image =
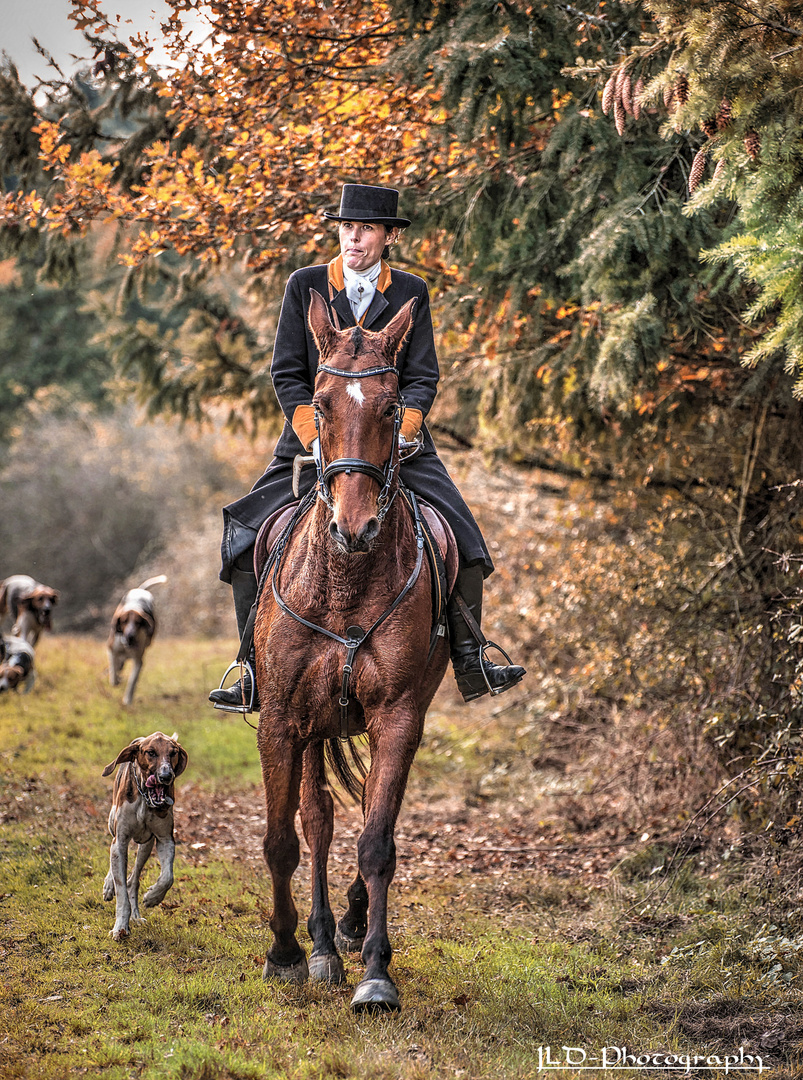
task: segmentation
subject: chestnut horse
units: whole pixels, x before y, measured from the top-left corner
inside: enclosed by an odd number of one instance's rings
[[[320,353],[313,400],[319,432],[318,482],[280,542],[261,589],[255,624],[256,681],[261,705],[257,739],[263,775],[267,820],[263,852],[272,878],[273,910],[269,923],[274,936],[262,976],[297,982],[310,978],[336,984],[346,978],[339,950],[360,951],[365,970],[351,1002],[354,1011],[399,1009],[399,996],[388,971],[392,951],[387,932],[387,901],[396,862],[394,832],[412,762],[421,739],[426,711],[444,674],[449,654],[446,638],[434,635],[430,571],[423,553],[421,527],[415,498],[399,492],[399,428],[403,412],[395,360],[412,324],[412,300],[380,332],[333,328],[324,299],[312,289],[309,323]],[[329,901],[327,859],[333,833],[333,799],[327,780],[327,761],[347,787],[361,792],[364,826],[357,845],[358,872],[348,891],[348,909],[336,927]],[[299,804],[303,834],[312,855],[312,910],[307,924],[313,947],[309,962],[296,937],[298,918],[290,883],[300,857],[294,821]],[[343,754],[343,740],[366,733],[371,763],[361,785]]]

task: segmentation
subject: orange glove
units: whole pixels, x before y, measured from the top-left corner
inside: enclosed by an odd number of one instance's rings
[[[308,451],[312,443],[318,434],[315,422],[315,411],[313,405],[302,404],[296,407],[293,414],[292,423],[293,429],[303,446]]]
[[[400,435],[405,442],[412,442],[415,438],[419,431],[423,422],[423,414],[421,410],[409,408],[405,408],[400,430]]]

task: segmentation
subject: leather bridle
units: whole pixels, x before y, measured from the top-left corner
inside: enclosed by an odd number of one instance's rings
[[[398,468],[399,460],[396,450],[404,411],[404,405],[401,395],[397,395],[394,419],[394,427],[389,458],[383,469],[373,463],[361,458],[338,458],[328,464],[324,462],[320,439],[320,411],[316,406],[314,415],[319,447],[316,463],[318,478],[318,494],[331,511],[334,507],[334,502],[329,486],[332,477],[341,473],[362,473],[369,476],[379,484],[380,492],[377,501],[377,518],[381,522],[387,514],[397,490],[392,484]],[[325,373],[351,379],[359,379],[386,374],[394,374],[398,380],[399,374],[395,366],[381,366],[358,371],[350,371],[320,363],[316,374]]]

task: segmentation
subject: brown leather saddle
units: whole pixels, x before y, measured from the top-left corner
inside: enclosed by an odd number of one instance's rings
[[[433,612],[437,613],[436,619],[440,618],[456,581],[458,566],[458,553],[456,541],[450,525],[436,509],[422,499],[418,499],[424,525],[425,548],[430,566],[433,589]],[[299,505],[297,500],[281,508],[268,517],[259,530],[254,549],[254,570],[259,581],[264,568],[274,547],[286,528]]]

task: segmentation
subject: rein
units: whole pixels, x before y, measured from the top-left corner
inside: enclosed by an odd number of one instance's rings
[[[340,700],[341,720],[340,739],[348,739],[348,718],[350,677],[353,672],[353,663],[358,649],[370,636],[397,608],[416,583],[422,566],[424,550],[424,538],[420,512],[415,495],[410,491],[406,491],[413,511],[417,550],[415,565],[402,590],[391,604],[375,621],[367,631],[356,625],[347,628],[347,637],[343,637],[323,627],[304,618],[290,608],[279,593],[278,582],[281,562],[284,551],[280,552],[274,563],[271,584],[274,598],[281,610],[301,625],[320,633],[344,646],[348,650],[343,669]]]

